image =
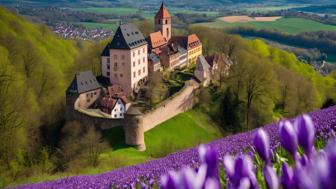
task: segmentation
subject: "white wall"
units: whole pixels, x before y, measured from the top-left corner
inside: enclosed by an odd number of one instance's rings
[[[124,105],[120,99],[119,98],[114,108],[111,112],[111,115],[112,119],[123,119],[124,117],[125,110],[125,106]]]

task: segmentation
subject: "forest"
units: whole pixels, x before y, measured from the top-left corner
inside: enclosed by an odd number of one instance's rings
[[[99,154],[109,146],[102,138],[100,132],[91,126],[76,122],[65,122],[64,115],[65,91],[75,72],[86,70],[91,70],[98,75],[100,71],[99,60],[100,53],[107,41],[97,42],[85,42],[60,39],[49,30],[46,26],[29,23],[16,14],[0,8],[0,143],[0,188],[36,175],[51,176],[57,173],[68,174],[73,174],[79,169],[96,166],[99,162]],[[245,40],[238,36],[227,34],[220,30],[211,29],[200,27],[191,27],[188,32],[195,33],[202,39],[204,54],[223,53],[230,57],[234,63],[228,76],[218,73],[217,78],[210,87],[199,91],[199,108],[206,112],[224,129],[229,132],[238,132],[256,127],[284,117],[290,117],[300,113],[328,106],[334,103],[336,98],[336,72],[324,78],[317,73],[309,66],[298,61],[295,55],[269,46],[259,40]],[[149,29],[148,22],[138,23],[139,27]]]
[[[252,28],[246,27],[241,27],[237,28],[230,29],[230,33],[248,36],[259,37],[271,40],[280,42],[284,44],[305,48],[311,48],[311,49],[315,48],[325,53],[336,53],[336,45],[335,41],[336,37],[336,33],[333,31],[324,31],[310,32],[306,32],[294,35],[288,34],[281,32],[273,30],[260,30]]]

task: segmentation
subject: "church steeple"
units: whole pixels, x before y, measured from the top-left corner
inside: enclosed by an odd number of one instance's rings
[[[165,6],[163,2],[162,3],[159,10],[158,11],[155,16],[155,30],[157,31],[161,31],[162,34],[167,41],[169,41],[171,37],[171,16],[168,10]]]

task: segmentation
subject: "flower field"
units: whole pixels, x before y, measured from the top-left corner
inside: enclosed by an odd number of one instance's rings
[[[250,157],[254,156],[254,150],[259,154],[262,168],[265,182],[268,188],[279,188],[279,182],[275,172],[272,166],[271,156],[274,156],[276,149],[281,145],[292,157],[292,162],[300,162],[303,168],[308,170],[307,173],[312,169],[309,159],[312,154],[316,153],[312,146],[314,141],[314,136],[319,139],[326,139],[336,128],[336,106],[330,108],[310,113],[309,116],[300,117],[296,119],[296,131],[293,130],[294,119],[289,122],[282,122],[279,128],[279,123],[275,123],[264,126],[263,129],[250,131],[245,133],[229,136],[219,140],[210,143],[205,147],[189,149],[172,154],[164,158],[133,166],[98,175],[89,175],[70,177],[58,180],[28,185],[23,185],[15,188],[41,189],[44,188],[99,188],[103,189],[116,188],[133,188],[136,183],[146,182],[147,186],[155,182],[159,184],[164,184],[163,188],[177,188],[176,186],[181,180],[175,177],[179,173],[166,175],[163,180],[160,180],[162,176],[173,170],[177,170],[183,169],[186,177],[185,181],[188,181],[188,176],[197,178],[194,183],[194,187],[181,187],[184,188],[219,188],[218,160],[224,160],[224,166],[226,170],[226,188],[257,188],[256,183],[257,176],[252,174],[253,167],[251,162]],[[283,165],[283,172],[287,177],[286,184],[291,188],[297,187],[291,185],[293,181],[292,171],[285,162]],[[328,144],[327,148],[323,154],[333,153],[336,152],[335,147],[331,151],[329,146],[336,146]],[[298,155],[298,143],[304,151],[302,157]],[[236,169],[232,172],[232,165],[242,166],[242,169]],[[312,158],[311,162],[324,162]],[[307,178],[312,177],[315,175],[307,175]],[[238,156],[235,159],[229,155]],[[149,188],[144,185],[140,188]],[[194,172],[197,168],[199,172]],[[211,178],[206,181],[205,178]],[[316,158],[321,158],[320,155]],[[300,166],[295,164],[295,167]],[[187,169],[182,168],[191,167]]]

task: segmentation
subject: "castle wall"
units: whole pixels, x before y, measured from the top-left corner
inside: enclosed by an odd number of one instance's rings
[[[76,120],[98,126],[103,130],[110,129],[116,127],[123,127],[125,134],[125,143],[133,146],[140,151],[144,151],[146,148],[145,146],[144,133],[154,128],[161,123],[171,118],[192,108],[194,104],[194,90],[200,86],[195,80],[191,80],[186,82],[184,87],[177,93],[157,106],[157,108],[151,111],[147,112],[141,115],[129,115],[125,114],[125,119],[109,119],[101,117],[97,117],[91,116],[82,112],[75,110],[74,103],[67,104],[67,109],[66,116],[67,120]],[[75,101],[78,102],[78,99]],[[69,100],[70,103],[70,97]]]
[[[76,120],[85,123],[91,124],[97,126],[98,126],[103,130],[112,129],[110,128],[118,127],[122,127],[124,124],[124,120],[122,119],[110,119],[98,117],[94,117],[83,113],[76,110],[74,110],[74,107],[69,105],[66,111],[66,119],[70,121],[71,120]]]
[[[158,108],[152,111],[145,114],[144,114],[143,118],[143,122],[144,132],[148,131],[154,128],[161,123],[171,118],[192,108],[194,103],[193,100],[194,94],[194,90],[199,87],[199,85],[196,81],[192,80],[191,80],[187,82],[186,83],[183,89],[176,94],[160,104]]]

